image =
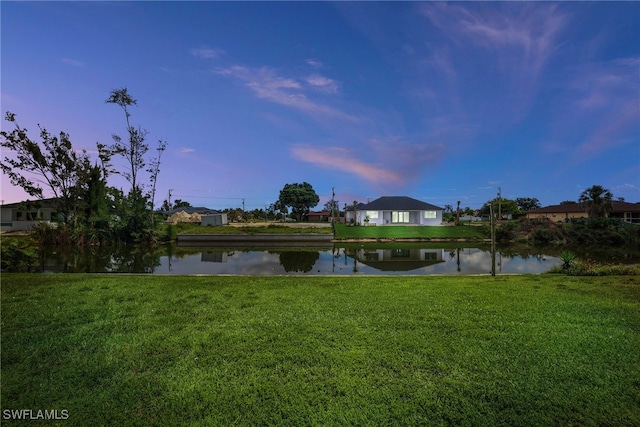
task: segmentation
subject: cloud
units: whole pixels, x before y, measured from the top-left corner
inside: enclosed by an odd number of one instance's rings
[[[590,157],[603,151],[638,141],[637,135],[640,131],[640,83],[637,77],[637,71],[640,66],[640,57],[629,57],[601,63],[585,65],[575,72],[577,77],[571,84],[571,95],[574,100],[572,109],[567,112],[558,126],[568,122],[580,125],[587,133],[575,153],[578,158]]]
[[[283,77],[277,74],[275,70],[265,67],[254,69],[242,66],[234,66],[220,69],[215,72],[221,75],[230,77],[243,82],[258,98],[296,109],[312,116],[318,115],[331,117],[354,122],[360,121],[357,117],[326,104],[310,99],[302,83],[294,78]],[[329,90],[335,82],[330,79],[324,79],[317,76],[310,83],[307,79],[306,84]]]
[[[432,23],[459,43],[469,43],[481,46],[489,50],[505,52],[512,56],[512,50],[506,52],[505,48],[516,48],[522,55],[518,58],[512,58],[509,63],[524,60],[524,65],[532,69],[535,75],[540,71],[547,61],[551,53],[555,51],[556,42],[567,21],[567,17],[558,12],[555,5],[542,5],[538,2],[534,5],[521,3],[513,4],[505,4],[501,9],[480,7],[476,4],[472,7],[439,3],[430,3],[424,5],[421,10],[422,14],[430,19]]]
[[[62,58],[61,61],[62,63],[76,67],[84,67],[85,65],[85,63],[81,61],[69,58]]]
[[[370,183],[393,188],[399,188],[411,182],[417,181],[421,173],[437,164],[444,152],[444,146],[440,144],[412,144],[393,138],[386,139],[375,139],[367,142],[361,151],[372,157],[374,161],[365,161],[353,150],[341,147],[324,147],[320,149],[304,145],[294,146],[291,151],[295,158],[323,168],[337,170],[355,175]]]
[[[194,148],[184,147],[180,147],[179,152],[182,153],[192,153],[196,151]]]
[[[200,47],[198,48],[192,48],[189,50],[190,54],[198,58],[207,59],[216,59],[223,55],[225,52],[224,50],[216,48]]]
[[[312,75],[305,77],[304,81],[305,80],[307,84],[324,92],[331,93],[337,93],[338,89],[338,85],[335,80],[316,74],[317,75]]]
[[[307,59],[306,62],[306,64],[312,67],[312,68],[319,69],[323,68],[323,63],[314,59]]]
[[[449,105],[458,112],[467,111],[480,122],[493,121],[502,125],[512,125],[526,118],[534,104],[545,73],[553,71],[548,65],[561,45],[561,37],[570,17],[559,11],[556,5],[536,3],[482,3],[478,2],[460,3],[429,2],[420,4],[420,12],[438,31],[431,31],[431,42],[421,62],[437,72],[436,77],[448,89],[437,99],[440,105]],[[482,110],[482,105],[488,102],[495,106],[490,111]],[[484,85],[478,87],[476,78],[484,74]]]
[[[292,154],[298,159],[324,168],[336,170],[353,174],[363,179],[372,183],[391,183],[399,186],[404,183],[403,177],[399,174],[395,172],[363,161],[357,158],[354,153],[347,149],[338,147],[329,147],[320,149],[307,146],[296,146],[292,148]]]

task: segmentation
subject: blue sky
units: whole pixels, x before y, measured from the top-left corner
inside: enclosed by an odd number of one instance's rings
[[[285,183],[309,181],[321,198],[320,208],[330,197],[333,186],[340,204],[371,200],[384,195],[407,195],[440,206],[448,204],[478,208],[502,191],[503,198],[537,197],[544,206],[577,199],[583,190],[597,183],[628,202],[640,202],[640,2],[356,2],[1,2],[2,27],[1,80],[2,110],[16,112],[19,123],[37,137],[38,123],[52,132],[67,131],[76,148],[95,152],[95,142],[112,143],[111,134],[126,134],[122,110],[104,102],[112,89],[126,87],[139,103],[131,110],[133,123],[149,130],[148,141],[153,148],[159,138],[167,141],[155,204],[160,204],[172,189],[172,198],[217,209],[246,205],[246,209],[263,208],[276,200]],[[7,204],[27,198],[2,176],[1,197]],[[114,177],[112,184],[126,188],[126,183]]]

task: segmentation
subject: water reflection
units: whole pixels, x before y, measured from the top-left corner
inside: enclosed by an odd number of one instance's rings
[[[491,255],[488,247],[445,247],[425,244],[361,245],[356,244],[330,247],[283,247],[257,248],[216,247],[196,248],[190,247],[164,246],[155,248],[131,246],[123,247],[52,250],[42,252],[39,272],[92,272],[170,274],[184,275],[188,274],[297,275],[390,275],[397,274],[428,275],[489,274],[491,270]],[[496,267],[497,273],[542,273],[561,263],[559,258],[542,253],[520,249],[516,251],[504,250],[497,254]]]

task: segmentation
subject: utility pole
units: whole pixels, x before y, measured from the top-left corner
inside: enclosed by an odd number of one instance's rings
[[[502,218],[501,217],[501,187],[499,187],[498,192],[498,202],[499,206],[498,213],[498,218],[499,222]]]
[[[244,215],[245,207],[245,200],[246,199],[242,198],[242,207],[243,213]]]
[[[169,189],[168,192],[168,199],[169,209],[171,209],[171,198],[173,189]]]
[[[496,271],[496,246],[495,239],[496,241],[495,230],[495,223],[493,203],[490,203],[490,207],[491,229],[491,252],[492,262],[491,275],[495,277]]]
[[[335,222],[335,187],[332,187],[332,193],[331,212],[331,218],[332,226]]]

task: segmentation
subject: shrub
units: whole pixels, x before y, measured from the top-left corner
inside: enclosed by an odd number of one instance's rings
[[[571,252],[569,251],[562,251],[559,256],[563,262],[562,269],[566,270],[572,267],[577,258],[577,256]]]
[[[14,272],[31,272],[36,265],[38,260],[37,251],[30,240],[21,238],[3,238],[0,248],[0,255],[1,259],[0,264],[1,271]]]
[[[565,267],[565,264],[552,268],[548,273],[561,273],[573,276],[599,276],[622,275],[640,275],[640,265],[631,265],[613,264],[599,263],[592,260],[579,260],[574,258],[571,262],[569,267]]]

